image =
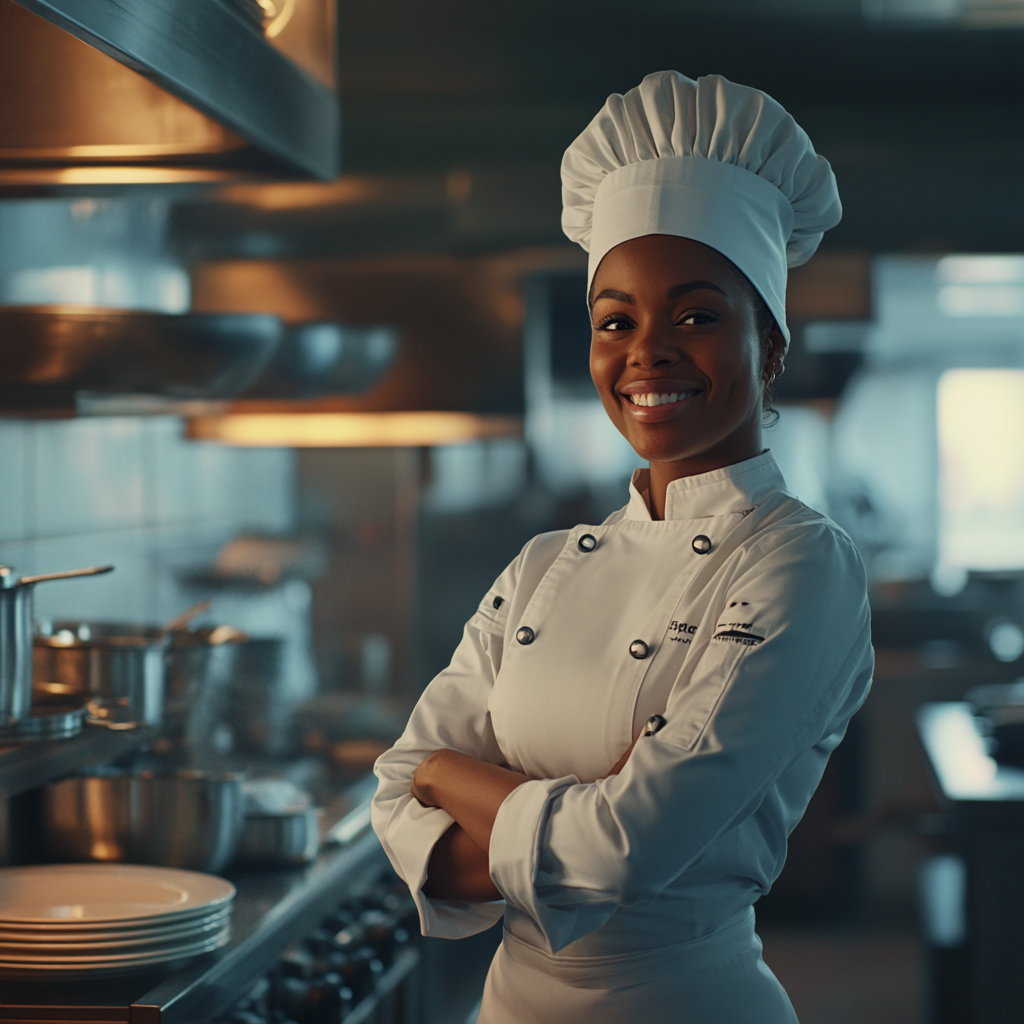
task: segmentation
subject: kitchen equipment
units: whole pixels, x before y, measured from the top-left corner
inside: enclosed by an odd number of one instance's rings
[[[165,631],[169,632],[173,632],[187,629],[192,619],[209,610],[212,604],[212,599],[205,599],[192,605],[183,612],[168,622],[164,627]]]
[[[989,737],[992,757],[999,763],[1024,769],[1024,679],[1012,683],[989,684],[973,688],[966,693],[965,700],[973,706],[983,732]]]
[[[232,674],[222,733],[235,751],[281,755],[289,751],[291,739],[291,719],[294,708],[317,691],[317,671],[312,649],[312,590],[307,580],[293,576],[316,570],[320,561],[314,545],[281,539],[239,538],[226,545],[217,559],[215,571],[185,576],[187,584],[217,589],[217,613],[243,630],[250,638],[239,645],[236,667]]]
[[[320,818],[318,808],[308,807],[303,809],[285,812],[252,814],[246,815],[235,861],[236,864],[248,867],[292,867],[310,863],[316,858],[320,843]]]
[[[103,574],[113,570],[113,566],[93,567],[49,574],[21,575],[9,567],[0,565],[0,739],[6,742],[37,739],[48,730],[40,722],[46,715],[37,716],[37,721],[21,724],[31,717],[33,662],[33,622],[32,601],[34,585],[44,582]]]
[[[159,726],[163,718],[167,651],[171,638],[163,628],[113,623],[59,622],[47,625],[34,639],[34,670],[36,689],[51,696],[59,694],[84,700],[88,705],[88,721],[116,729],[134,728],[139,725]]]
[[[201,762],[206,755],[223,753],[222,747],[230,745],[231,735],[225,732],[224,721],[227,714],[228,688],[237,664],[240,647],[249,638],[233,627],[222,625],[191,630],[181,629],[172,633],[168,651],[164,717],[161,741],[167,752],[185,753],[192,763]]]
[[[30,11],[10,0],[0,0],[0,91],[8,107],[0,124],[0,186],[15,190],[72,190],[86,194],[173,184],[277,179],[297,173],[332,180],[338,175],[338,100],[334,88],[333,3],[301,3],[299,17],[268,19],[264,33],[241,14],[237,4],[173,2],[158,25],[133,6],[96,0],[78,10],[63,3],[32,3]],[[49,68],[44,83],[32,75],[42,67]]]
[[[237,774],[216,775],[187,770],[167,775],[106,770],[67,778],[45,786],[42,804],[43,848],[47,859],[67,861],[113,861],[167,866],[217,872],[233,858],[241,833],[244,812],[243,777]]]
[[[184,914],[168,921],[160,920],[153,923],[114,922],[85,926],[76,926],[72,923],[45,927],[17,922],[0,924],[0,942],[13,945],[31,944],[42,948],[59,943],[72,943],[97,949],[120,944],[142,946],[157,940],[166,939],[182,940],[201,930],[211,931],[224,926],[231,916],[231,905],[226,906],[193,914]]]
[[[310,322],[288,326],[278,352],[263,372],[244,391],[247,398],[308,398],[327,395],[359,394],[370,390],[391,366],[398,351],[397,334],[393,328],[378,326],[362,327],[330,322]]]
[[[66,739],[78,735],[82,730],[85,720],[87,709],[84,705],[64,704],[46,702],[33,708],[29,715],[19,721],[17,739],[21,741]],[[9,738],[3,737],[2,742],[10,742]]]
[[[320,811],[312,805],[309,795],[294,785],[283,780],[250,780],[243,785],[246,796],[246,814],[236,858],[236,864],[252,867],[287,867],[310,863],[315,859],[320,845]]]
[[[83,392],[161,395],[186,399],[228,398],[244,390],[270,361],[280,343],[283,327],[278,317],[267,314],[168,314],[109,308],[40,305],[0,307],[0,333],[8,341],[0,350],[0,382],[9,392],[20,388],[26,399],[37,392],[40,402],[48,392]]]
[[[117,954],[105,957],[60,955],[48,958],[25,956],[0,949],[0,972],[9,977],[34,978],[40,973],[63,978],[76,978],[85,979],[100,976],[118,975],[151,968],[164,963],[189,959],[214,951],[230,941],[230,928],[225,928],[211,938],[174,946],[166,946],[151,950]]]
[[[0,970],[7,974],[43,974],[60,977],[120,973],[212,951],[228,942],[234,887],[222,879],[194,872],[136,865],[64,864],[0,869]]]
[[[285,752],[290,735],[291,705],[286,689],[287,680],[284,676],[285,639],[252,637],[239,647],[238,661],[230,682],[227,721],[232,733],[234,749],[241,752],[279,754]]]

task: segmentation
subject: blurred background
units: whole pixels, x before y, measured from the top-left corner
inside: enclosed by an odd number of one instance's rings
[[[1015,692],[1024,653],[1024,4],[1018,0],[560,0],[509,5],[470,2],[217,0],[236,28],[278,56],[221,46],[220,75],[260,96],[251,107],[176,63],[172,43],[119,37],[96,4],[94,24],[68,1],[0,3],[0,381],[0,562],[31,574],[110,562],[115,574],[39,587],[35,614],[43,634],[68,620],[163,624],[199,600],[212,602],[195,623],[226,623],[277,646],[250,682],[273,705],[273,728],[224,715],[209,750],[248,763],[321,763],[356,778],[393,739],[421,688],[445,665],[482,593],[534,533],[600,520],[623,503],[636,457],[606,420],[587,373],[586,255],[560,235],[559,158],[611,92],[624,92],[653,70],[714,73],[766,90],[793,114],[834,168],[846,212],[809,264],[791,273],[788,306],[794,339],[768,439],[795,494],[849,531],[868,566],[878,663],[874,687],[793,838],[787,870],[757,908],[767,961],[788,988],[803,1024],[1022,1021],[1021,770],[1013,761]],[[464,1020],[494,936],[457,945],[431,968],[470,980],[427,1020]],[[16,796],[0,831],[6,863],[18,863]]]

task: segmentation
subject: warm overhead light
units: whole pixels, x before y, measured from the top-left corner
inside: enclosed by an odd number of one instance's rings
[[[522,435],[521,417],[437,411],[415,412],[261,413],[233,413],[221,416],[199,416],[188,419],[185,435],[194,440],[212,441],[235,446],[268,447],[422,447],[458,444],[481,439]]]
[[[329,183],[310,182],[286,183],[275,183],[267,185],[231,185],[221,190],[217,196],[220,201],[247,206],[267,211],[283,211],[316,208],[357,202],[371,198],[381,190],[379,185],[366,178],[350,176],[341,178]]]
[[[232,170],[198,166],[122,165],[101,165],[64,167],[8,166],[0,168],[0,185],[14,189],[23,189],[43,187],[78,187],[140,185],[215,184],[237,179],[243,172]],[[255,179],[257,174],[249,174]]]

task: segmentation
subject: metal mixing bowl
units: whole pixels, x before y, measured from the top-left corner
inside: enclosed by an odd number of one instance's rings
[[[45,786],[43,804],[43,846],[47,858],[54,861],[109,861],[166,866],[216,873],[232,860],[241,835],[245,809],[242,774],[217,775],[188,771],[167,775],[109,770],[69,777]]]

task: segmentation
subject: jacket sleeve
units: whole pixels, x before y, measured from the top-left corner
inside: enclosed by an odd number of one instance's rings
[[[514,790],[500,807],[490,839],[491,875],[506,901],[533,918],[555,952],[601,926],[620,907],[651,900],[698,858],[716,838],[754,813],[781,774],[821,740],[840,731],[867,694],[872,671],[868,608],[862,564],[849,539],[828,523],[766,532],[738,557],[715,605],[694,672],[671,691],[665,714],[667,723],[655,736],[639,740],[622,774],[587,784],[531,780]]]
[[[433,846],[454,821],[443,809],[423,807],[409,792],[413,775],[420,762],[436,749],[453,749],[496,764],[505,761],[495,739],[487,705],[495,676],[500,666],[508,606],[516,585],[525,550],[492,587],[467,625],[449,666],[430,683],[415,706],[403,735],[374,765],[379,783],[371,808],[372,825],[396,871],[407,882],[417,904],[423,935],[456,938],[472,935],[491,926],[503,915],[503,903],[466,904],[427,898],[422,891]]]

